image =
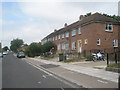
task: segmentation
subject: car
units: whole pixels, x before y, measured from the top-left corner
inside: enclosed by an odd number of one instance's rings
[[[2,53],[4,54],[2,55],[7,55],[9,53],[6,51]]]
[[[18,58],[25,58],[25,53],[23,52],[18,52],[17,55]]]

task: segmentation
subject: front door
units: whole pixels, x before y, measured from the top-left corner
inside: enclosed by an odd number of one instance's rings
[[[78,40],[78,52],[81,53],[82,51],[82,41],[80,40]]]

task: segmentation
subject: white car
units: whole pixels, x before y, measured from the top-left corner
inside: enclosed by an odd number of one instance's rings
[[[7,55],[9,53],[6,51],[2,53],[4,54],[2,55]]]

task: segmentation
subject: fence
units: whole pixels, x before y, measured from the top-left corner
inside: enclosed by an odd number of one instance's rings
[[[85,57],[89,57],[93,54],[91,53],[98,53],[99,52],[104,53],[105,57],[106,61],[107,59],[107,64],[110,64],[117,63],[115,64],[120,63],[120,48],[108,48],[110,49],[105,49],[101,50],[97,49],[91,50],[85,50],[81,53],[67,53],[67,58],[69,59],[73,58],[71,59],[75,58],[79,58],[78,59]]]

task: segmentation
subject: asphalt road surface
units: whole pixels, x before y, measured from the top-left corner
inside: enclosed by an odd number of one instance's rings
[[[2,89],[2,58],[0,56],[0,89]]]
[[[64,90],[63,88],[78,88],[77,86],[71,83],[61,79],[57,77],[52,74],[41,69],[38,69],[32,66],[20,59],[16,57],[11,53],[7,55],[3,58],[2,63],[2,77],[3,75],[2,80],[3,78],[2,83],[2,88],[61,88],[59,89]]]

